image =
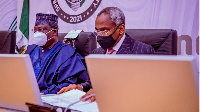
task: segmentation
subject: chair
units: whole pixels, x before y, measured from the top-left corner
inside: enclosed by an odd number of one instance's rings
[[[97,48],[96,39],[95,35],[91,32],[81,32],[77,38],[75,40],[75,47],[77,52],[78,52],[84,57],[90,54],[90,52],[91,54],[93,50]],[[58,40],[62,42],[63,42],[64,38],[65,37],[67,33],[59,33],[58,36]]]
[[[177,34],[176,30],[168,29],[126,29],[125,32],[134,39],[145,43],[150,45],[154,48],[155,52],[155,54],[166,55],[177,55]]]
[[[143,42],[150,45],[154,48],[156,56],[157,55],[177,55],[177,34],[176,30],[170,29],[126,29],[125,32],[126,33],[131,37],[136,40]],[[81,32],[77,38],[76,39],[75,46],[78,52],[84,57],[91,53],[97,47],[95,35],[91,32]],[[59,41],[63,41],[64,37],[67,33],[62,33],[58,34]]]
[[[15,50],[16,40],[16,31],[0,31],[0,54],[15,54]]]

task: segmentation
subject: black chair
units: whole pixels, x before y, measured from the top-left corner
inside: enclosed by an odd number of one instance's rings
[[[134,39],[145,43],[150,45],[154,48],[155,52],[155,54],[166,55],[177,55],[177,34],[176,30],[170,29],[126,29],[125,32]]]
[[[0,31],[0,54],[15,54],[16,39],[16,31]]]
[[[84,57],[90,54],[90,52],[91,54],[93,50],[97,48],[96,39],[95,35],[91,32],[81,32],[77,38],[75,40],[75,47],[77,51],[78,52]],[[63,42],[64,38],[65,37],[67,33],[59,33],[58,36],[58,40],[62,42]],[[69,43],[67,42],[65,41],[65,43]],[[71,41],[70,43],[72,43]]]

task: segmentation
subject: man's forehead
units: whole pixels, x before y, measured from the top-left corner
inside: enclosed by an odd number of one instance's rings
[[[104,27],[107,28],[111,28],[115,26],[115,23],[112,21],[111,20],[110,16],[107,14],[102,14],[98,16],[97,16],[96,20],[95,25],[96,28],[100,28]]]

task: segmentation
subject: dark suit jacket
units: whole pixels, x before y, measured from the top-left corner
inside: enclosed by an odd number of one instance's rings
[[[132,38],[127,34],[126,35],[126,36],[123,42],[122,43],[122,44],[116,54],[153,54],[155,52],[153,47],[149,45],[139,41],[135,40]],[[106,50],[105,50],[101,47],[98,48],[93,51],[93,54],[105,54],[106,52]]]
[[[132,39],[127,33],[126,36],[123,42],[122,43],[122,44],[116,54],[153,54],[155,52],[152,46],[146,44],[139,41]],[[83,87],[83,91],[85,91],[85,92],[89,90],[91,87],[91,83],[89,79],[88,81],[85,81],[87,82],[81,84]],[[105,50],[101,47],[98,48],[93,51],[93,54],[106,54],[106,50]]]

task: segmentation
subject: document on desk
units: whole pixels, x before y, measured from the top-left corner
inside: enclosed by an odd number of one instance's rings
[[[84,95],[85,93],[85,92],[78,90],[73,90],[69,91],[59,95],[55,94],[51,94],[43,95],[41,97],[43,102],[47,103],[54,106],[64,107],[65,108],[69,105],[75,102],[80,100],[80,97]],[[78,102],[78,103],[71,106],[70,109],[72,109],[85,112],[99,112],[98,107],[96,102],[90,103],[87,101],[88,102],[83,102],[82,101]]]

